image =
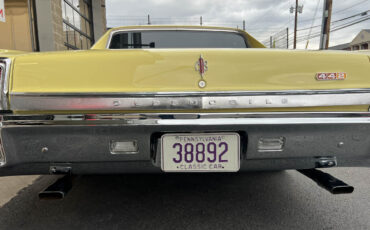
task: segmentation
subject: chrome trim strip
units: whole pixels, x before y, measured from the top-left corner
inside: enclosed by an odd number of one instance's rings
[[[264,108],[309,107],[332,106],[366,105],[370,105],[370,93],[363,93],[359,94],[350,94],[350,96],[347,94],[332,94],[329,96],[324,94],[306,95],[286,95],[282,96],[278,95],[256,96],[222,97],[203,97],[203,103],[202,109],[233,109],[256,108]]]
[[[11,92],[10,95],[15,96],[19,95],[26,96],[70,96],[93,97],[165,97],[172,96],[176,97],[197,96],[246,96],[269,95],[301,95],[324,94],[339,94],[362,93],[370,93],[370,88],[356,88],[354,89],[341,89],[307,90],[290,90],[268,91],[194,91],[172,92],[134,92],[130,93],[122,92],[111,92],[107,93],[87,92],[82,93],[70,92],[65,92],[61,93],[55,92],[38,93],[20,92]]]
[[[227,32],[240,34],[243,35],[238,31],[234,30],[220,29],[198,28],[158,28],[152,27],[154,28],[149,28],[127,29],[123,29],[115,30],[111,32],[107,41],[106,48],[106,49],[111,50],[109,47],[110,47],[112,38],[116,33],[128,32],[135,31],[203,31],[222,32]]]
[[[40,97],[18,96],[12,96],[11,109],[18,111],[37,111],[46,110],[53,111],[68,110],[77,111],[88,110],[92,111],[97,110],[149,110],[153,109],[160,110],[175,110],[194,109],[198,109],[202,107],[201,102],[201,98],[178,97],[168,98],[170,97],[148,98],[124,98],[84,97],[50,97],[46,96]]]
[[[80,114],[70,115],[2,115],[1,127],[34,126],[63,125],[61,126],[76,125],[174,125],[178,126],[195,125],[260,125],[284,125],[307,124],[370,124],[370,112],[364,112],[355,113],[351,112],[329,112],[325,113],[319,112],[316,113],[293,112],[289,113],[167,113],[162,113],[124,114],[88,114],[84,115]]]
[[[273,118],[275,119],[269,118],[253,118],[245,119],[235,118],[233,119],[223,119],[217,120],[213,119],[193,120],[159,120],[157,124],[160,125],[176,125],[180,126],[189,125],[246,125],[287,125],[310,124],[370,124],[370,118],[354,118],[356,119],[350,118]]]
[[[96,95],[92,96],[81,94],[77,96],[70,94],[56,96],[21,94],[12,94],[10,109],[17,111],[41,111],[45,110],[52,111],[61,111],[65,110],[72,111],[82,111],[127,110],[141,111],[150,110],[175,110],[204,109],[208,110],[223,109],[273,108],[319,107],[322,106],[340,106],[363,105],[370,105],[370,92],[343,91],[337,94],[338,91],[319,93],[307,91],[306,94],[301,94],[287,93],[277,94],[265,92],[265,94],[252,92],[249,96],[235,96],[226,92],[224,96],[222,93],[215,93],[216,96],[205,92],[200,95],[192,94],[187,95],[185,94],[154,94],[150,96],[145,94],[135,97],[127,97],[116,95],[111,95],[101,96]],[[250,93],[244,91],[244,95]]]
[[[8,110],[9,108],[9,101],[8,97],[9,89],[9,82],[11,66],[11,60],[6,58],[0,58],[0,67],[3,69],[1,78],[0,83],[0,90],[1,94],[0,99],[1,100],[0,105],[0,110]]]

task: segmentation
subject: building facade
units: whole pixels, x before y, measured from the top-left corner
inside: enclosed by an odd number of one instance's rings
[[[5,10],[6,18],[5,22],[0,22],[0,49],[6,49],[28,51],[52,51],[85,49],[89,49],[94,43],[98,39],[106,32],[106,17],[105,0],[5,0]]]
[[[370,45],[370,29],[366,29],[368,30],[362,30],[353,40],[349,45],[350,49],[353,50],[368,50]]]
[[[346,50],[350,51],[363,50],[369,50],[370,44],[370,29],[365,29],[355,36],[355,38],[349,43],[347,43],[335,46],[328,48],[331,50]]]

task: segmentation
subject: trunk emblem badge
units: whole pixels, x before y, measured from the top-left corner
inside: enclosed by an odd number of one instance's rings
[[[316,80],[320,81],[324,81],[341,80],[345,80],[347,77],[347,73],[342,72],[338,72],[336,73],[317,73],[316,76]]]
[[[195,70],[200,73],[201,79],[198,83],[198,85],[201,89],[202,88],[206,87],[206,81],[204,79],[205,74],[208,70],[208,61],[207,61],[203,58],[203,54],[202,56],[201,54],[198,60],[195,64]]]

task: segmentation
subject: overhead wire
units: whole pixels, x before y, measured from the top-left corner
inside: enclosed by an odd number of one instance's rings
[[[359,20],[352,21],[352,22],[341,25],[334,28],[330,30],[331,33],[337,31],[344,29],[349,27],[360,23],[366,21],[370,19],[370,17],[367,17],[367,18]],[[318,33],[314,33],[316,34],[310,36],[310,39],[315,38],[320,36],[321,34],[319,31]],[[302,36],[297,39],[297,42],[301,42],[305,40],[306,39],[301,37],[305,37],[307,36]]]
[[[336,11],[332,12],[336,14],[343,12],[344,12],[357,6],[363,4],[361,3],[369,2],[370,4],[370,0],[365,0],[358,2],[354,4],[351,5],[353,6],[347,7],[341,10]]]
[[[334,11],[333,10],[333,14],[338,15],[338,14],[342,14],[342,12],[344,12],[348,10],[358,6],[366,2],[369,2],[370,4],[370,0],[364,0],[360,1],[356,3],[352,4],[352,6],[348,7],[345,8],[340,10]],[[312,20],[313,19],[302,19],[304,20],[300,20],[300,23],[308,22]],[[317,17],[314,19],[319,19],[322,17]]]
[[[338,20],[332,21],[331,24],[333,24],[343,21],[359,16],[366,16],[370,10],[366,10],[368,11],[363,11],[363,12],[352,15]],[[301,31],[308,30],[314,28],[321,27],[321,25],[316,25],[314,26],[308,27],[297,30],[297,31]]]
[[[306,49],[308,48],[310,37],[313,27],[315,20],[318,10],[320,2],[320,0],[318,0],[315,11],[312,21],[311,27],[308,34],[307,39],[306,45],[305,48]]]

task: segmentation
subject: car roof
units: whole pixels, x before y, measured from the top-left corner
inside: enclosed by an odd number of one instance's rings
[[[124,30],[137,29],[188,29],[203,30],[201,29],[208,30],[225,30],[239,32],[245,32],[241,30],[236,28],[226,27],[205,26],[183,25],[138,25],[134,26],[124,26],[111,28],[110,31]]]

